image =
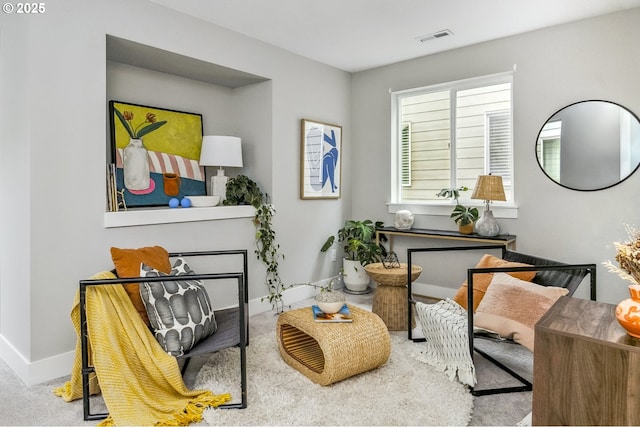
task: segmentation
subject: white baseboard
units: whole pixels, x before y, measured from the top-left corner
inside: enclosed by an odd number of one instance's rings
[[[283,291],[282,299],[285,305],[286,306],[293,305],[298,302],[315,296],[320,291],[313,286],[299,285]],[[273,310],[273,308],[270,303],[267,296],[266,296],[249,301],[249,310],[251,315],[265,312]],[[312,283],[316,286],[326,286],[331,278]]]
[[[26,384],[26,379],[28,375],[28,362],[3,335],[0,335],[0,357],[17,376]]]
[[[58,378],[70,375],[75,359],[75,351],[71,351],[53,356],[29,364],[29,376],[27,386],[38,384]]]
[[[0,357],[23,383],[28,387],[69,375],[74,362],[75,352],[73,351],[64,353],[34,362],[29,362],[6,340],[4,336],[0,336]]]

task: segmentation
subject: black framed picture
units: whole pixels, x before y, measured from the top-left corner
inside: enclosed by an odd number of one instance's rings
[[[170,199],[207,194],[204,168],[198,164],[202,143],[203,131],[202,114],[192,113],[111,100],[109,105],[112,153],[115,166],[115,183],[116,191],[121,194],[127,207],[167,206]]]

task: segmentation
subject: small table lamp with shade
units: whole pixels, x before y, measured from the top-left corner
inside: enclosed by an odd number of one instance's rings
[[[243,167],[241,144],[241,138],[232,136],[215,136],[204,136],[203,138],[199,163],[202,166],[218,166],[217,175],[211,176],[211,195],[220,197],[220,203],[226,199],[226,187],[228,178],[225,174],[223,167]]]
[[[479,219],[475,223],[475,232],[482,236],[491,237],[496,236],[500,233],[500,228],[494,217],[492,212],[489,207],[491,201],[495,200],[502,201],[506,201],[503,184],[501,175],[479,175],[471,199],[480,199],[485,201],[486,208]]]

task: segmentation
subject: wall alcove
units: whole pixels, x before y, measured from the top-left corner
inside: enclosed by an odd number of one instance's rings
[[[107,102],[114,100],[203,114],[203,134],[224,134],[242,137],[244,163],[245,167],[231,169],[226,173],[229,177],[244,173],[260,183],[264,192],[271,192],[271,168],[256,159],[268,158],[271,154],[272,85],[268,78],[223,66],[199,59],[107,34],[106,39],[106,75],[107,79],[105,104],[107,137],[105,142],[107,164],[113,161]],[[253,217],[255,210],[248,206],[219,206],[211,208],[184,208],[172,209],[168,207],[133,208],[126,211],[104,212],[104,228],[196,221],[203,221]],[[206,169],[206,177],[210,176],[215,171]]]

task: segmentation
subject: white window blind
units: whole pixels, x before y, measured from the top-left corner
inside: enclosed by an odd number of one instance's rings
[[[486,157],[490,163],[487,166],[487,172],[496,175],[502,176],[504,185],[509,187],[512,181],[511,176],[511,120],[509,111],[503,111],[499,112],[494,112],[486,114],[487,122],[486,128],[487,130],[487,142],[488,154]]]
[[[411,186],[411,122],[406,122],[402,124],[401,141],[401,176],[402,186]]]

